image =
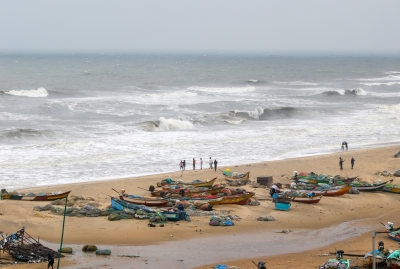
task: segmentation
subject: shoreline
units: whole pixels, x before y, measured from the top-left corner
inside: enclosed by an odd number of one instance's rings
[[[374,144],[370,144],[362,146],[355,147],[349,151],[341,151],[329,150],[324,152],[320,151],[320,148],[317,152],[309,153],[305,153],[298,155],[291,153],[288,155],[283,155],[282,157],[256,162],[251,163],[235,164],[218,166],[219,168],[238,167],[249,166],[266,163],[272,162],[289,160],[322,156],[336,154],[344,154],[348,152],[356,152],[373,149],[389,148],[399,146],[399,152],[400,150],[400,141],[396,141],[394,142],[380,143]],[[175,170],[172,170],[164,172],[158,173],[153,173],[138,175],[128,175],[123,177],[117,178],[112,178],[100,179],[91,181],[77,182],[73,183],[55,184],[46,184],[33,187],[10,189],[10,191],[16,191],[33,190],[42,187],[60,186],[69,185],[87,184],[103,182],[125,180],[137,178],[141,178],[153,176],[159,176],[168,174],[173,173],[181,173],[181,171]],[[208,170],[208,163],[204,163],[204,170]],[[192,171],[190,168],[185,171]]]
[[[64,245],[98,244],[103,246],[128,246],[133,252],[137,247],[150,248],[170,244],[177,248],[188,240],[200,242],[222,236],[233,239],[231,245],[246,239],[247,237],[265,232],[274,233],[273,236],[293,236],[305,231],[305,227],[310,231],[340,227],[341,223],[356,222],[365,227],[381,228],[380,222],[400,223],[400,210],[398,206],[400,195],[382,192],[362,192],[358,195],[346,194],[340,197],[324,197],[319,204],[311,205],[292,203],[291,211],[277,211],[270,200],[260,200],[261,206],[224,205],[213,207],[216,212],[227,211],[242,218],[230,227],[213,227],[208,225],[210,216],[193,217],[191,222],[181,221],[177,223],[169,222],[164,227],[149,228],[146,220],[133,220],[108,221],[106,217],[89,218],[66,217]],[[376,172],[386,170],[393,173],[399,166],[399,159],[392,158],[399,150],[399,144],[388,147],[371,148],[327,154],[233,166],[224,166],[220,168],[230,167],[231,171],[243,172],[250,171],[250,180],[255,181],[258,176],[273,176],[274,182],[289,183],[293,171],[303,171],[350,177],[358,176],[364,180],[371,182],[384,177],[376,175]],[[63,188],[70,188],[73,195],[93,198],[103,209],[111,203],[107,194],[113,194],[111,188],[124,189],[129,193],[145,196],[149,194],[147,190],[149,185],[153,185],[167,177],[189,181],[196,179],[210,179],[218,175],[218,183],[226,183],[220,172],[209,169],[187,170],[181,179],[181,171],[139,177],[91,182],[57,185],[58,189]],[[32,211],[34,206],[47,204],[49,202],[38,202],[3,200],[0,203],[0,226],[4,232],[11,233],[24,226],[29,234],[55,244],[60,240],[62,217],[45,212]],[[329,241],[335,241],[323,233],[317,236],[326,241],[326,247],[321,246],[313,250],[308,249],[292,256],[309,264],[316,258],[308,254],[302,258],[301,253],[317,253],[331,245]],[[255,266],[247,259],[241,259],[232,251],[220,257],[220,263],[228,262],[232,265],[248,268]],[[271,256],[260,253],[259,258],[268,260],[267,267],[282,268],[311,268],[302,266],[292,267],[278,266],[278,253]],[[352,236],[347,242],[360,242],[356,248],[363,251],[371,250],[371,243],[365,244],[363,236]],[[257,198],[269,197],[269,190],[265,188],[254,188],[250,185],[241,186],[256,193]],[[29,191],[36,190],[57,191],[54,186],[40,186],[22,190]],[[258,216],[273,216],[276,220],[271,222],[256,221]],[[346,159],[343,172],[339,170],[338,155]],[[119,258],[112,256],[105,258],[106,263],[118,264]],[[298,248],[294,244],[284,249],[288,253],[295,253]],[[295,233],[283,235],[275,233],[289,228]],[[74,258],[61,261],[71,264],[64,268],[74,268]],[[352,156],[356,159],[354,170],[350,169],[349,161]],[[81,262],[90,264],[93,255],[83,257]],[[255,251],[246,248],[240,252],[249,255]],[[205,252],[200,248],[193,250],[193,255]],[[400,178],[390,177],[394,179],[394,183],[400,184]],[[24,265],[19,265],[15,268],[37,268],[35,267],[19,267]],[[110,268],[110,266],[99,266],[98,268]],[[174,260],[181,260],[175,257],[168,257]],[[151,268],[146,263],[142,267]],[[210,268],[205,266],[195,268]],[[265,236],[266,243],[269,236]],[[310,248],[314,247],[310,241]],[[320,257],[325,260],[329,257]],[[297,245],[304,244],[300,241]],[[208,263],[205,258],[204,264]],[[294,260],[290,259],[294,265]]]

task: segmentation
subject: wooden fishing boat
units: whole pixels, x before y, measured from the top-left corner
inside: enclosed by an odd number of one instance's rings
[[[151,196],[156,197],[177,197],[188,196],[197,195],[202,193],[215,194],[219,193],[223,189],[225,188],[225,184],[221,186],[216,188],[212,188],[207,190],[195,189],[184,189],[164,190],[155,190],[151,192]],[[183,194],[182,196],[181,190],[183,190]]]
[[[357,182],[353,182],[349,185],[355,188],[360,191],[376,191],[381,190],[386,186],[384,185],[388,184],[388,183],[393,181],[393,178],[392,180],[377,184],[372,184],[363,182],[359,183]]]
[[[225,196],[221,197],[223,198],[219,203],[219,205],[226,204],[236,204],[243,205],[247,203],[245,202],[256,194],[253,192],[247,192],[249,193],[233,195],[229,196]]]
[[[249,179],[249,173],[251,172],[247,172],[242,176],[244,177],[231,177],[224,174],[225,179],[229,182],[240,181],[247,182]]]
[[[387,268],[392,269],[400,269],[400,250],[396,250],[388,256],[386,260],[386,262]]]
[[[320,196],[313,196],[309,197],[299,196],[292,197],[292,201],[295,202],[306,203],[310,204],[311,203],[319,203],[322,198],[323,195],[318,195]]]
[[[120,195],[120,200],[126,201],[126,202],[138,205],[144,205],[152,207],[161,207],[166,206],[166,205],[168,202],[168,200],[160,199],[142,198],[131,198]]]
[[[193,203],[197,201],[206,202],[213,206],[216,205],[218,205],[223,198],[224,197],[219,197],[215,195],[207,195],[203,196],[187,197],[181,197],[175,200],[187,201],[191,203]]]
[[[393,184],[390,183],[386,184],[382,190],[388,192],[400,194],[400,185],[398,184]]]
[[[49,193],[42,195],[33,196],[23,195],[14,195],[6,193],[2,195],[2,199],[18,200],[33,201],[49,201],[66,198],[69,194],[72,191],[69,191],[65,192],[56,194],[54,193]]]
[[[150,214],[151,215],[162,214],[168,220],[173,221],[184,220],[189,218],[185,211],[175,210],[169,210],[157,211],[146,208],[146,206],[133,204],[113,197],[111,197],[111,203],[112,207],[116,210],[124,211],[126,210],[135,211],[135,212],[140,209]]]
[[[353,187],[351,186],[347,186],[339,189],[332,189],[321,191],[313,190],[313,191],[316,195],[333,196],[341,196],[347,193]]]
[[[398,231],[393,231],[389,233],[388,232],[388,237],[396,241],[400,242],[400,230],[396,230]]]
[[[185,186],[202,187],[210,187],[214,184],[217,179],[217,177],[216,177],[211,180],[209,180],[198,182],[181,182],[173,181],[172,184],[163,184],[159,182],[157,184],[158,187],[161,187],[167,185],[174,185]]]
[[[387,257],[381,251],[377,250],[375,250],[375,263],[377,268],[380,268],[384,263],[385,265],[386,259]],[[364,256],[365,262],[364,264],[369,268],[372,268],[373,262],[373,252],[371,251]]]

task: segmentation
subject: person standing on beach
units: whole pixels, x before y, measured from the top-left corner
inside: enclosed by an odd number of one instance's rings
[[[202,166],[203,162],[201,157],[200,160],[200,164],[202,170]]]
[[[343,170],[343,162],[346,160],[343,160],[340,156],[339,161],[340,170]]]
[[[196,162],[194,157],[193,160],[193,170],[195,170]]]
[[[345,141],[343,141],[341,145],[341,151],[345,151],[344,150]]]
[[[348,150],[348,144],[345,140],[345,146],[347,152]]]
[[[183,169],[181,170],[185,170],[185,166],[186,166],[185,160],[183,160]]]
[[[54,262],[54,258],[52,254],[50,253],[48,253],[48,259],[47,257],[48,261],[48,266],[47,268],[49,269],[50,267],[50,265],[52,269],[53,269]]]
[[[180,170],[180,171],[183,170],[183,164],[182,159],[179,164]]]
[[[217,165],[218,163],[216,159],[214,161],[214,165],[215,173],[217,169]]]
[[[351,169],[353,169],[355,161],[355,160],[353,157],[351,160]]]
[[[211,158],[212,157],[209,157],[209,161],[210,169],[213,169],[213,162]]]

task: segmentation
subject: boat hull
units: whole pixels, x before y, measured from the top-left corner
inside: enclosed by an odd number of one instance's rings
[[[253,192],[248,193],[243,195],[223,196],[223,198],[219,203],[219,205],[226,204],[235,204],[244,205],[248,199],[254,196],[256,194]]]
[[[2,195],[2,199],[16,200],[33,201],[51,201],[66,198],[69,194],[72,191],[67,191],[69,192],[66,192],[58,194],[48,194],[41,196],[30,196],[14,195],[4,194]]]
[[[388,268],[393,269],[400,269],[400,251],[398,250],[396,250],[387,257],[386,262]]]
[[[349,185],[355,188],[360,191],[374,191],[383,190],[386,184],[393,181],[394,180],[390,180],[379,184],[366,186],[358,185],[351,184]]]
[[[322,198],[323,195],[319,195],[321,196],[307,197],[293,197],[292,200],[293,202],[308,203],[308,204],[315,203],[319,203]]]
[[[333,196],[341,196],[347,193],[353,187],[349,186],[347,186],[340,189],[331,190],[323,191],[313,191],[316,195]]]
[[[244,176],[245,177],[236,178],[225,176],[225,178],[228,182],[241,181],[247,182],[249,179],[249,173],[251,172],[246,172]]]
[[[149,199],[133,199],[125,197],[121,195],[120,198],[120,200],[126,201],[126,202],[139,205],[143,205],[157,207],[161,207],[166,206],[166,205],[168,202],[168,200],[164,200],[156,199],[153,200]]]

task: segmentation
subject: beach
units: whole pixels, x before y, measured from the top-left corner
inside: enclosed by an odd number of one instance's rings
[[[64,246],[73,245],[74,255],[61,259],[62,268],[113,268],[133,268],[159,268],[159,261],[167,268],[209,268],[217,264],[226,264],[243,268],[254,268],[252,261],[265,260],[269,268],[314,268],[333,256],[319,256],[342,248],[347,253],[364,254],[372,249],[371,231],[385,228],[379,223],[393,222],[397,228],[400,221],[399,195],[383,192],[352,194],[336,197],[325,197],[316,205],[293,203],[290,211],[275,211],[267,188],[254,188],[249,184],[243,187],[256,193],[255,197],[259,199],[260,206],[223,205],[213,207],[217,212],[222,210],[240,217],[240,221],[234,221],[235,225],[230,227],[213,227],[208,224],[210,216],[193,216],[190,221],[169,222],[163,227],[147,227],[148,221],[133,219],[108,222],[107,217],[66,217],[64,233]],[[395,177],[384,177],[376,174],[385,170],[391,173],[399,169],[399,159],[392,157],[400,150],[398,145],[387,146],[282,160],[256,163],[229,167],[231,171],[244,172],[250,171],[250,180],[255,181],[257,177],[272,176],[275,183],[289,184],[293,171],[313,172],[318,174],[339,175],[346,177],[358,177],[364,181],[375,182],[379,179],[383,181],[394,179],[394,183],[399,184],[400,179]],[[198,179],[204,180],[218,177],[217,183],[225,183],[220,170],[215,171],[203,166],[203,169],[190,170],[140,177],[74,184],[67,184],[20,190],[24,192],[35,191],[54,192],[71,190],[70,196],[74,195],[92,199],[104,208],[110,205],[110,196],[116,195],[112,188],[117,190],[124,189],[130,194],[149,196],[148,188],[165,178],[180,179],[188,182]],[[31,236],[47,242],[56,250],[61,238],[62,217],[45,212],[32,211],[34,206],[48,204],[48,202],[41,202],[2,200],[0,204],[0,227],[3,232],[12,233],[24,227]],[[98,257],[80,254],[82,246],[87,244],[94,244],[114,249],[112,255],[107,257]],[[378,234],[376,241],[384,240],[386,248],[394,249],[398,244],[383,234]],[[42,268],[43,264],[15,265],[14,268]],[[273,216],[275,221],[256,221],[259,216]],[[339,170],[338,157],[345,159],[343,172]],[[121,258],[118,254],[136,254],[137,258]],[[354,170],[349,167],[352,156],[355,160]],[[284,229],[289,233],[281,233]]]

